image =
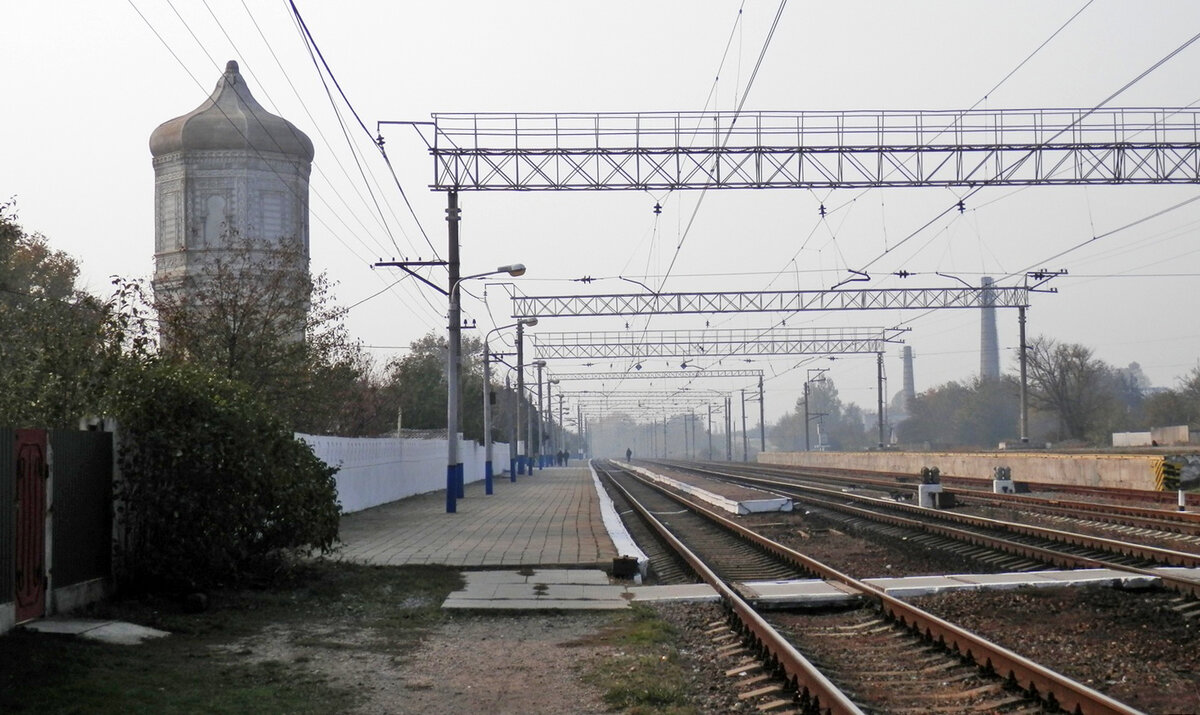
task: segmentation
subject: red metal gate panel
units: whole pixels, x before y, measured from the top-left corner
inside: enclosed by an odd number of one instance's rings
[[[16,457],[15,584],[16,622],[20,623],[40,617],[45,613],[45,535],[47,455],[47,434],[45,430],[16,430]]]

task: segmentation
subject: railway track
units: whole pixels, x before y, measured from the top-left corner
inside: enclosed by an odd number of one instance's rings
[[[596,468],[626,498],[628,511],[634,512],[703,580],[717,591],[742,642],[728,644],[725,651],[734,661],[726,674],[746,682],[746,697],[764,698],[761,709],[830,713],[971,712],[1022,713],[1046,712],[1133,713],[1137,711],[1023,657],[743,527],[732,520],[679,497],[666,497],[666,491],[602,462]],[[718,570],[732,572],[723,554],[742,548],[729,545],[731,539],[779,562],[794,571],[839,584],[841,588],[858,594],[865,608],[851,612],[810,614],[772,613],[769,621],[741,597],[736,584],[718,574]],[[694,541],[686,512],[701,516],[727,535],[720,541],[707,526]],[[650,488],[657,494],[646,506],[640,501]],[[713,638],[729,636],[714,624]],[[761,562],[748,573],[759,573]],[[709,558],[721,565],[710,568]]]
[[[1082,521],[1090,521],[1116,526],[1162,533],[1164,538],[1181,537],[1185,541],[1200,543],[1200,512],[1189,512],[1157,505],[1174,505],[1177,500],[1174,494],[1136,490],[1114,490],[1110,492],[1094,487],[1073,488],[1070,493],[1095,496],[1119,501],[1107,503],[1030,496],[1026,494],[993,494],[989,480],[942,476],[942,485],[959,484],[964,488],[944,490],[961,503],[983,505]],[[814,470],[745,463],[738,468],[760,476],[775,476],[848,486],[874,488],[890,494],[901,493],[916,494],[915,476],[848,470]],[[730,465],[715,463],[699,463],[700,467],[719,469]],[[1127,504],[1127,500],[1156,505],[1142,506]],[[1197,503],[1196,495],[1189,495],[1189,503]]]
[[[776,476],[766,477],[743,473],[743,465],[719,469],[689,465],[662,463],[672,468],[695,472],[707,478],[721,478],[745,486],[753,486],[789,496],[798,501],[847,517],[877,522],[917,534],[943,538],[955,543],[954,550],[983,559],[990,550],[998,566],[1006,556],[1017,559],[1007,570],[1028,570],[1027,561],[1063,568],[1105,568],[1158,578],[1165,587],[1191,599],[1200,598],[1200,581],[1152,570],[1158,566],[1200,567],[1200,554],[1106,538],[1098,536],[958,513],[951,510],[934,510],[881,497],[855,493],[831,487],[800,483]],[[968,554],[970,549],[979,549],[976,554]]]

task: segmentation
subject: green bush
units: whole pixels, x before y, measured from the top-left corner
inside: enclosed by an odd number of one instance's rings
[[[115,492],[120,527],[118,579],[123,587],[135,590],[193,591],[220,585],[243,584],[269,577],[287,555],[297,551],[328,552],[336,541],[339,515],[333,469],[319,460],[308,446],[298,441],[247,388],[195,367],[150,359],[124,367],[116,377],[109,412],[118,418],[121,444],[119,452],[120,476]]]

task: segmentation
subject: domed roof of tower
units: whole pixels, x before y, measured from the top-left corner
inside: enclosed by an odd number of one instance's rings
[[[290,122],[267,111],[254,99],[239,71],[238,63],[231,60],[211,95],[201,106],[186,114],[161,124],[150,136],[150,149],[154,157],[180,151],[251,150],[267,153],[280,153],[310,161],[314,156],[313,144],[307,136]]]

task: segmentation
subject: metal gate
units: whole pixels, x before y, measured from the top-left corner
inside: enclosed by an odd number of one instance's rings
[[[16,451],[15,588],[15,622],[20,623],[41,617],[45,609],[45,533],[47,461],[47,434],[45,430],[15,430]]]

